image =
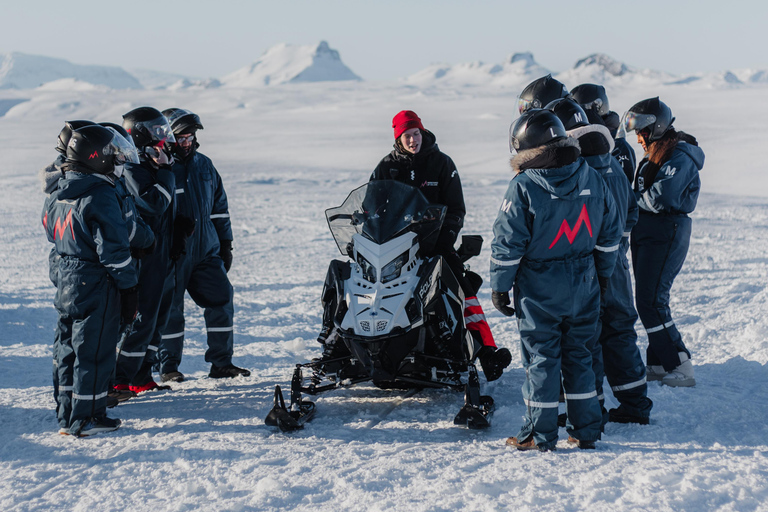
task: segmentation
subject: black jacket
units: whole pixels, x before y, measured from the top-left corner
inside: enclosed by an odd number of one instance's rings
[[[436,143],[436,136],[427,130],[422,130],[422,146],[419,152],[415,155],[403,151],[396,144],[394,149],[380,161],[370,178],[371,181],[393,179],[420,189],[429,202],[447,206],[446,218],[443,226],[443,231],[450,230],[454,232],[454,239],[462,227],[466,211],[460,179],[455,165],[451,158],[440,151]]]

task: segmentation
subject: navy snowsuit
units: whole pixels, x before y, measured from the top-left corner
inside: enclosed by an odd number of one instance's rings
[[[636,165],[636,156],[634,150],[624,137],[614,139],[615,146],[611,154],[617,161],[620,165],[631,187],[634,176]]]
[[[118,354],[115,376],[115,385],[143,386],[151,380],[151,363],[157,346],[151,344],[153,337],[159,338],[157,331],[167,320],[169,306],[161,307],[163,284],[167,274],[174,213],[173,192],[175,188],[175,177],[169,168],[156,169],[149,163],[143,161],[139,164],[125,164],[124,176],[128,190],[135,200],[139,213],[155,235],[155,248],[153,252],[142,259],[139,280],[140,289],[138,315],[132,330],[125,338]]]
[[[162,332],[162,339],[158,353],[159,370],[161,374],[177,371],[182,358],[185,325],[184,316],[184,299],[186,290],[198,306],[204,308],[208,348],[205,354],[205,360],[220,368],[231,364],[233,352],[233,319],[234,315],[233,288],[228,278],[220,252],[220,240],[233,241],[226,193],[220,176],[210,159],[194,149],[185,159],[177,158],[173,168],[177,185],[175,191],[178,214],[195,220],[195,230],[187,240],[185,251],[174,263],[166,284],[166,295],[172,297],[171,315]]]
[[[115,363],[115,352],[120,322],[120,291],[137,285],[137,271],[130,253],[130,220],[125,218],[120,198],[112,181],[104,175],[81,173],[71,169],[59,183],[59,188],[48,197],[43,215],[43,223],[49,241],[55,244],[59,259],[56,269],[57,292],[54,303],[59,314],[69,325],[69,337],[61,336],[54,355],[58,382],[57,411],[59,427],[75,432],[91,418],[105,416],[109,382]]]
[[[705,156],[692,137],[677,131],[679,139],[669,158],[658,166],[651,163],[647,157],[640,162],[634,188],[640,212],[639,218],[631,237],[632,261],[636,284],[636,300],[637,310],[648,335],[647,365],[663,366],[666,371],[671,371],[680,365],[680,351],[690,355],[672,318],[669,303],[671,287],[685,260],[691,236],[692,222],[688,214],[695,210],[700,188],[699,172],[703,167]]]
[[[638,208],[634,194],[621,166],[610,152],[613,139],[607,129],[601,126],[591,125],[568,132],[570,136],[578,138],[585,161],[604,178],[616,204],[620,220],[624,228],[615,268],[608,282],[606,293],[601,296],[601,309],[598,330],[590,344],[593,355],[593,369],[596,375],[598,396],[602,404],[604,400],[602,393],[603,378],[607,377],[614,395],[628,414],[639,417],[649,417],[653,402],[647,397],[647,385],[644,364],[637,345],[637,335],[634,327],[638,317],[635,309],[627,254],[630,234],[638,218]]]
[[[524,440],[532,435],[538,447],[551,448],[557,443],[557,422],[561,370],[569,423],[567,428],[570,435],[581,441],[593,441],[599,438],[603,419],[597,397],[591,354],[586,345],[597,329],[600,295],[597,276],[609,277],[614,268],[623,228],[609,189],[600,175],[579,156],[574,163],[547,169],[524,168],[526,163],[540,157],[543,152],[574,148],[577,142],[570,138],[546,146],[521,152],[512,159],[512,166],[518,173],[511,181],[494,225],[491,264],[491,286],[494,291],[508,291],[514,287],[514,301],[521,338],[521,349],[526,378],[522,391],[526,407],[525,422],[516,438]]]

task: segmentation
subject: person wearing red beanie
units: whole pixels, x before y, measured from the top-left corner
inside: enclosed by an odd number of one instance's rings
[[[481,277],[465,269],[454,247],[466,213],[461,183],[456,166],[450,157],[439,150],[435,135],[424,127],[420,118],[414,111],[404,110],[397,113],[392,120],[395,142],[393,150],[381,160],[369,180],[396,180],[420,189],[429,202],[447,206],[446,217],[438,238],[434,253],[442,256],[459,282],[465,294],[465,319],[467,328],[472,334],[477,346],[476,351],[487,380],[497,380],[511,361],[511,354],[507,348],[497,349],[488,324],[476,295],[482,283]]]

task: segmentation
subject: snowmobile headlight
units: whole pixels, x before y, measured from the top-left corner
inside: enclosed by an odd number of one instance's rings
[[[383,267],[381,282],[383,283],[387,283],[400,277],[401,273],[402,267],[406,265],[409,260],[409,251],[406,251]]]
[[[364,279],[372,283],[376,283],[376,270],[374,266],[365,258],[359,254],[357,256],[357,262],[362,272]]]

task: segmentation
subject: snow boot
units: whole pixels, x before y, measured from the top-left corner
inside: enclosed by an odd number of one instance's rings
[[[662,378],[662,384],[674,387],[691,387],[695,386],[694,369],[691,360],[687,353],[683,352],[679,352],[681,364]]]
[[[506,348],[497,349],[496,347],[485,346],[480,352],[478,356],[479,360],[487,381],[490,382],[496,380],[501,377],[504,369],[511,363],[512,357],[510,351]]]
[[[650,382],[651,381],[660,381],[668,374],[662,365],[647,365],[646,368],[646,380]]]
[[[134,392],[129,389],[129,385],[125,384],[116,384],[108,393],[108,408],[110,405],[110,403],[118,404],[128,400],[136,396]]]
[[[514,447],[520,451],[524,451],[537,450],[541,452],[554,451],[556,450],[556,447],[545,447],[536,445],[532,435],[526,439],[521,441],[515,437],[511,437],[507,438],[505,445]]]
[[[149,391],[169,390],[172,388],[167,385],[159,385],[153,380],[141,385],[133,385],[129,386],[130,391],[131,391],[137,395],[141,393]]]
[[[185,376],[177,370],[161,374],[161,378],[162,382],[182,382],[185,380]]]
[[[121,420],[110,418],[106,416],[94,417],[85,422],[75,435],[78,437],[88,437],[100,433],[114,431],[118,429],[121,424]]]
[[[577,446],[580,449],[596,449],[596,441],[588,441],[580,440],[576,439],[571,436],[569,436],[567,443]]]
[[[240,376],[246,377],[250,376],[250,371],[236,366],[230,363],[230,364],[225,366],[219,367],[213,364],[208,377],[217,379],[222,378],[232,378]]]
[[[650,418],[645,416],[641,416],[631,413],[624,408],[621,404],[618,408],[610,409],[608,422],[628,424],[629,423],[634,423],[642,425],[648,425],[650,422]]]

